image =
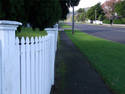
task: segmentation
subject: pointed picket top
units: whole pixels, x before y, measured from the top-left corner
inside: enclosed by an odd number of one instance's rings
[[[35,38],[31,37],[31,42],[32,46],[34,43],[34,39]]]
[[[38,43],[38,39],[39,38],[35,37],[35,42]]]
[[[25,44],[25,40],[23,36],[21,39],[21,45],[24,45]]]
[[[29,44],[30,43],[29,38],[30,37],[26,37],[26,44]]]
[[[16,41],[16,45],[19,45],[19,38],[17,36],[15,40]]]
[[[41,37],[44,39],[45,39],[46,36]]]
[[[40,35],[39,37],[39,42],[43,41],[42,40],[42,37]]]
[[[44,36],[42,37],[41,38],[41,42],[45,41],[44,40]]]

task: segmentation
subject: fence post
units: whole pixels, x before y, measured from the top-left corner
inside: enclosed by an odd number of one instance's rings
[[[0,61],[1,61],[0,65],[1,69],[0,74],[1,81],[0,85],[1,89],[0,90],[0,94],[20,94],[20,66],[19,62],[15,61],[18,60],[14,58],[16,58],[16,54],[15,47],[16,49],[15,42],[15,31],[19,25],[23,25],[21,23],[14,21],[9,21],[1,20],[0,23],[0,33],[1,49],[1,54],[0,52],[1,56],[0,57],[2,57]]]
[[[58,28],[57,27],[55,28],[47,28],[45,29],[49,35],[50,35],[54,36],[54,49],[56,53],[57,47],[57,42],[58,32]]]
[[[57,28],[47,28],[45,29],[47,32],[49,36],[50,34],[51,39],[52,37],[51,42],[51,62],[49,63],[52,63],[52,72],[51,73],[52,77],[51,81],[52,79],[52,85],[54,85],[54,77],[55,63],[55,57],[57,42],[56,44],[57,40],[56,42],[57,37],[56,39],[57,35],[56,34]]]

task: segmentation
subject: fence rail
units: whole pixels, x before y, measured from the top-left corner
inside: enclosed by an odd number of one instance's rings
[[[27,38],[22,37],[20,41],[18,37],[17,36],[15,40],[15,31],[18,25],[22,25],[19,23],[15,22],[1,21],[0,24],[0,34],[2,34],[0,37],[0,41],[3,41],[0,43],[0,47],[2,47],[0,50],[0,61],[2,65],[0,66],[2,67],[0,73],[0,87],[1,87],[0,91],[1,93],[0,94],[50,94],[51,88],[53,84],[54,86],[54,67],[55,57],[57,46],[58,29],[58,25],[55,25],[54,28],[46,28],[45,30],[47,31],[48,35],[43,37],[39,37],[31,38],[25,37]],[[10,66],[12,67],[9,67],[10,65],[13,61],[13,65]],[[10,79],[8,75],[8,73],[10,75]],[[13,26],[15,28],[12,28],[12,24]]]

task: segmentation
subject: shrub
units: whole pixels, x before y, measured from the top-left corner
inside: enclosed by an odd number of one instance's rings
[[[125,18],[121,18],[123,19],[116,19],[112,22],[115,24],[125,24]]]
[[[104,21],[103,19],[103,23],[108,24],[110,24],[110,20],[109,19],[105,19]]]
[[[125,24],[125,18],[120,18],[122,19],[115,19],[113,20],[113,24]],[[103,23],[108,24],[110,24],[110,20],[109,19],[105,19],[104,21],[103,19]]]

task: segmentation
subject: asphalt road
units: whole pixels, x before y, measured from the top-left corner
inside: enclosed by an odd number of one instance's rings
[[[80,30],[81,31],[95,36],[110,40],[125,44],[125,28],[115,27],[114,27],[108,26],[110,27],[106,26],[103,26],[99,25],[101,26],[94,25],[80,24],[75,24],[75,28]],[[68,24],[72,25],[69,23],[68,23]]]

